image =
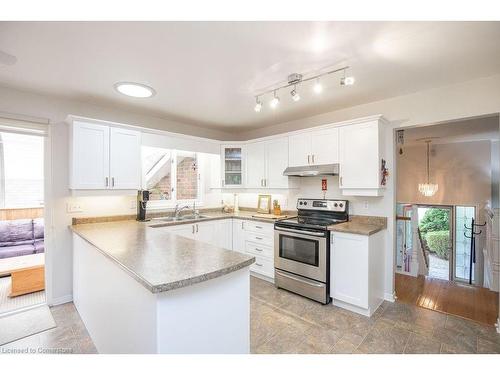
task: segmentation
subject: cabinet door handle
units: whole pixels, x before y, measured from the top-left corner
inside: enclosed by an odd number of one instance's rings
[[[222,179],[221,181],[221,185],[223,188],[224,184],[224,179]]]
[[[263,250],[259,248],[255,248],[256,251],[262,252]]]
[[[115,180],[113,176],[111,179],[112,183],[112,187],[116,186],[115,185]]]
[[[264,179],[264,186],[267,187],[267,179]]]
[[[196,225],[196,232],[197,234],[199,230],[198,225],[197,223]]]
[[[310,155],[308,155],[308,164],[310,164]]]
[[[109,179],[107,176],[105,179],[105,184],[107,188],[109,185]]]
[[[262,226],[256,226],[258,225],[254,226],[258,229],[263,229]]]
[[[315,162],[315,156],[313,153],[312,158],[312,164],[316,163]]]
[[[192,225],[192,234],[196,233],[195,232],[195,227],[196,226]]]
[[[244,221],[242,221],[241,224],[241,229],[244,229]]]
[[[342,180],[342,176],[340,176],[340,186],[342,186],[343,185]]]
[[[259,240],[263,240],[262,239],[261,237],[255,237],[255,239]]]
[[[256,266],[262,267],[263,265],[259,263],[255,263]]]

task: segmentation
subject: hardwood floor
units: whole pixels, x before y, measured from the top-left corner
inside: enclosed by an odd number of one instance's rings
[[[462,317],[490,325],[494,325],[498,317],[499,298],[499,294],[484,288],[478,287],[422,276],[417,277],[417,278],[400,274],[396,274],[395,287],[398,301],[412,304],[429,309],[446,313]]]

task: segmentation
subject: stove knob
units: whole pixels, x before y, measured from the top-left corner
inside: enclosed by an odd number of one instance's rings
[[[338,204],[336,203],[334,203],[334,207],[338,207]]]
[[[343,207],[343,203],[339,203],[339,207],[342,208]]]
[[[300,200],[299,205],[303,205],[303,202],[301,201]]]
[[[304,202],[304,205],[307,205],[307,202]]]

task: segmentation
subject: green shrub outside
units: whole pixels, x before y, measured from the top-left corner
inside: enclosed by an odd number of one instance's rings
[[[430,251],[433,252],[440,258],[448,260],[449,256],[448,252],[449,244],[449,231],[434,231],[432,232],[427,232],[425,236],[426,241],[428,245]]]

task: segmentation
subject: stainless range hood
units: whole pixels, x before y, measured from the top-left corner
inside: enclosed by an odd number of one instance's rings
[[[319,176],[334,175],[339,175],[339,164],[329,164],[327,165],[322,165],[291,167],[286,168],[282,175],[286,176],[309,177]]]

